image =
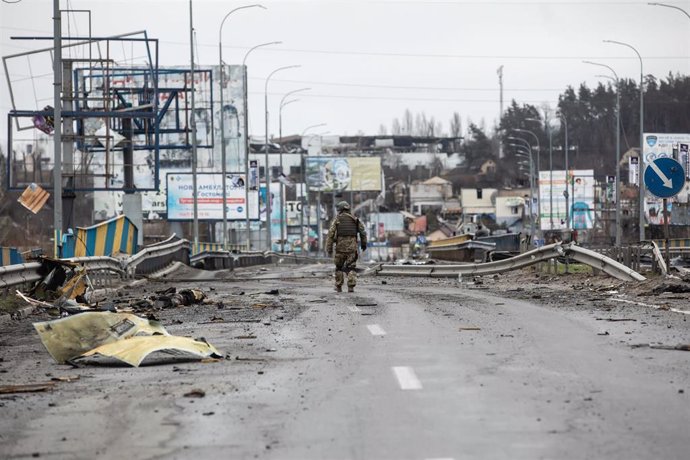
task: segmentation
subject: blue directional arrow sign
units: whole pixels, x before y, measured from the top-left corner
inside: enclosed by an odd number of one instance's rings
[[[646,166],[644,176],[644,180],[647,190],[654,195],[660,198],[667,198],[672,197],[679,193],[683,187],[685,182],[685,173],[680,163],[673,159],[669,158],[657,158]]]

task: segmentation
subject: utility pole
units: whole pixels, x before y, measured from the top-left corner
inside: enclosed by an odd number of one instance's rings
[[[54,243],[55,257],[60,257],[62,242],[62,230],[63,226],[62,217],[62,118],[61,108],[62,104],[61,96],[62,88],[62,62],[61,17],[59,0],[53,0],[54,50],[53,68],[54,88],[53,96],[54,116],[54,158],[53,173],[54,189],[53,193],[54,209]]]
[[[189,0],[189,7],[190,33],[190,50],[191,72],[191,113],[189,116],[189,121],[191,126],[192,160],[193,199],[193,240],[194,248],[193,252],[197,252],[199,245],[198,209],[197,192],[197,144],[196,133],[195,110],[195,74],[194,51],[194,34],[193,21],[192,0]]]
[[[503,64],[497,70],[499,81],[500,95],[500,103],[498,123],[500,127],[500,124],[503,112]],[[503,143],[499,141],[499,159],[503,159]]]

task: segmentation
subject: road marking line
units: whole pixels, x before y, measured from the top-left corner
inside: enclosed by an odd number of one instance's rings
[[[372,335],[377,336],[382,336],[386,335],[386,333],[380,325],[374,324],[372,325],[368,325],[366,326]]]
[[[450,457],[445,457],[443,458],[428,458],[424,460],[454,460],[454,458]]]
[[[415,373],[413,369],[410,367],[399,366],[401,367],[393,367],[392,369],[398,381],[399,385],[402,390],[417,390],[422,389],[422,385]]]
[[[348,306],[348,308],[351,312],[355,313],[362,312],[360,311],[362,310],[355,306]]]

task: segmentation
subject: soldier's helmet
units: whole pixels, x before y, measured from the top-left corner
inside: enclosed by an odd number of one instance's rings
[[[350,206],[348,202],[346,201],[340,201],[336,206],[338,211],[341,212],[345,210],[350,210]]]

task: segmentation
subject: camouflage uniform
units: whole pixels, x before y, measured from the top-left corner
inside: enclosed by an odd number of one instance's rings
[[[329,229],[326,244],[326,251],[330,257],[333,253],[333,246],[335,243],[335,254],[334,258],[335,268],[335,285],[336,291],[341,292],[344,281],[344,274],[347,274],[347,283],[349,292],[353,292],[356,282],[356,274],[355,270],[358,257],[357,233],[360,238],[360,246],[363,251],[366,247],[367,240],[364,225],[355,217],[349,213],[349,205],[341,203],[337,204],[340,212],[332,222]],[[341,231],[339,236],[338,234],[339,227]]]

